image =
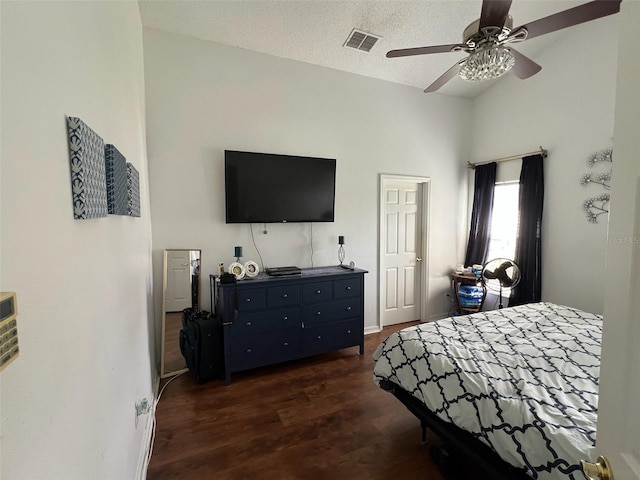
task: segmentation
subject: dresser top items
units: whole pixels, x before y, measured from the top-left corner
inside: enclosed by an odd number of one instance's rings
[[[295,279],[298,280],[304,280],[307,278],[315,278],[324,276],[347,275],[357,273],[363,274],[369,272],[365,270],[357,268],[351,269],[338,266],[325,266],[321,267],[317,267],[301,268],[299,274],[272,276],[261,271],[256,277],[239,279],[236,284],[250,284],[257,281],[278,282]]]

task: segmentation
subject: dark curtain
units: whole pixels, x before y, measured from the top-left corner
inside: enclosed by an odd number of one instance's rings
[[[519,265],[521,272],[521,281],[513,290],[509,305],[519,305],[534,302],[539,302],[541,298],[541,248],[543,203],[544,197],[543,166],[543,157],[539,155],[533,155],[523,158],[522,168],[520,178],[519,203],[519,217],[518,234],[516,242],[515,262]]]
[[[492,213],[494,197],[496,172],[497,163],[493,162],[488,164],[475,166],[475,179],[474,196],[472,213],[469,237],[464,266],[470,266],[474,264],[480,264],[484,265],[489,247]]]

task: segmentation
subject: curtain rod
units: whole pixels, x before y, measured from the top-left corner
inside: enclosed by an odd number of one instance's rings
[[[498,163],[506,161],[518,160],[523,158],[524,156],[528,156],[538,154],[542,155],[543,158],[546,158],[548,155],[548,151],[541,146],[540,145],[539,150],[518,155],[514,155],[493,160],[475,163],[468,162],[468,168],[474,169],[478,165],[482,165],[494,162]]]

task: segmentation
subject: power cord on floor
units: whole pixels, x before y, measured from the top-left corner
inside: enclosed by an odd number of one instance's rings
[[[311,265],[312,269],[314,266],[314,262],[313,258],[314,254],[313,245],[313,224],[314,223],[310,222],[310,255]]]
[[[251,238],[255,249],[258,254],[261,263],[262,271],[265,271],[264,262],[255,241],[253,229],[253,224],[249,224],[250,228]],[[266,223],[263,232],[265,235],[267,232],[266,227]]]
[[[144,466],[144,470],[140,478],[146,478],[148,469],[152,456],[156,433],[156,408],[159,402],[164,391],[171,382],[177,378],[188,372],[189,371],[184,371],[173,376],[169,378],[159,391],[157,398],[154,402],[152,408],[151,412],[152,416],[152,421],[151,430],[152,428],[151,439],[148,454]]]

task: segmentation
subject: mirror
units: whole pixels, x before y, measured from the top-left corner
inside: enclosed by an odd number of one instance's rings
[[[179,342],[179,335],[182,325],[182,311],[187,308],[200,308],[200,279],[201,249],[168,249],[164,251],[163,272],[162,321],[161,368],[161,379],[187,370],[186,364],[181,352]]]

